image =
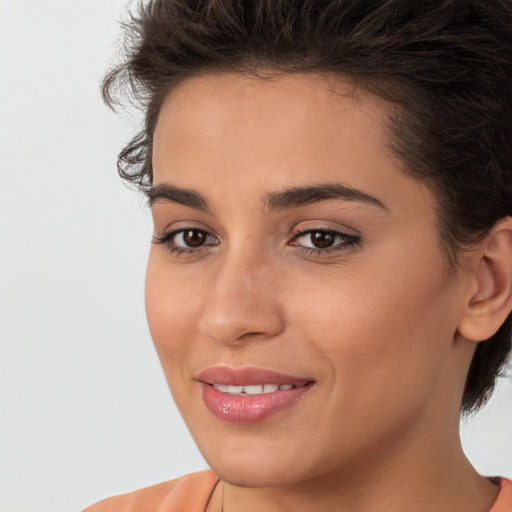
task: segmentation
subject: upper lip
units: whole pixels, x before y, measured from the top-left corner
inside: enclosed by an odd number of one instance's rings
[[[239,368],[224,366],[214,366],[206,369],[200,372],[197,379],[207,384],[220,384],[237,386],[246,385],[271,384],[290,384],[298,386],[314,381],[313,379],[288,375],[276,371],[254,367],[247,367]]]

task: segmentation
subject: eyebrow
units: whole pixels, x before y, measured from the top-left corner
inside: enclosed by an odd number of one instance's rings
[[[264,199],[264,203],[269,211],[282,210],[307,205],[325,200],[340,199],[347,201],[355,201],[374,205],[385,210],[389,210],[380,200],[356,188],[350,187],[340,183],[328,183],[324,184],[316,184],[309,186],[289,188],[283,191],[268,194]],[[188,189],[180,188],[168,183],[163,183],[151,188],[147,193],[149,207],[162,200],[172,202],[210,213],[210,208],[207,200],[201,193]]]
[[[358,189],[339,183],[328,183],[324,184],[317,184],[310,186],[291,188],[284,191],[268,194],[264,202],[270,211],[279,210],[301,206],[321,201],[333,199],[341,199],[347,201],[355,201],[375,205],[385,210],[389,210],[380,200]]]
[[[147,193],[148,203],[150,207],[157,202],[164,200],[187,206],[201,211],[208,212],[211,210],[205,197],[199,193],[195,191],[187,189],[183,189],[167,183],[163,183],[151,188]]]

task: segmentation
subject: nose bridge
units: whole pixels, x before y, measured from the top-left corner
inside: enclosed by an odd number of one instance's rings
[[[274,336],[282,330],[282,317],[276,289],[277,283],[277,275],[271,256],[260,251],[251,251],[248,243],[245,248],[239,246],[226,250],[224,256],[219,256],[200,322],[200,329],[213,341],[220,344],[238,344],[242,339],[255,338],[262,338]]]

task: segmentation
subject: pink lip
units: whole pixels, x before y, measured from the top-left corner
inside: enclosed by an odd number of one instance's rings
[[[249,367],[240,368],[236,368],[224,366],[217,366],[206,369],[199,374],[197,379],[208,384],[242,385],[275,384],[281,385],[286,384],[301,385],[314,380],[310,378],[299,377],[287,375],[266,369]]]
[[[201,372],[198,378],[201,384],[203,399],[208,410],[218,418],[225,421],[236,423],[251,423],[260,421],[277,412],[291,405],[304,396],[314,386],[314,381],[309,378],[291,376],[259,368],[233,368],[222,366],[210,368]],[[270,393],[251,395],[247,394],[235,395],[220,391],[211,385],[215,384],[234,385],[232,386],[267,384],[291,384],[298,387],[288,390],[280,390]]]

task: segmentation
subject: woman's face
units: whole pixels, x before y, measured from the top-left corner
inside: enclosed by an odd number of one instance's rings
[[[187,79],[173,90],[162,107],[154,138],[152,207],[155,241],[151,248],[147,270],[146,305],[151,333],[173,396],[195,440],[210,466],[224,479],[238,485],[258,486],[296,483],[325,474],[376,465],[399,453],[419,453],[437,442],[441,424],[456,422],[469,351],[456,332],[468,285],[463,275],[450,276],[438,242],[434,196],[423,184],[405,175],[389,147],[385,103],[329,76],[287,75],[264,80],[257,77],[220,73]]]

